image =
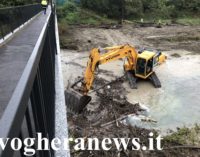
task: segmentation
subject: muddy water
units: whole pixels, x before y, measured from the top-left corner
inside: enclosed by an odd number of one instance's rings
[[[157,74],[162,83],[162,89],[156,89],[152,88],[152,85],[146,82],[140,82],[138,85],[138,91],[130,90],[130,93],[128,95],[128,99],[133,102],[133,101],[137,101],[142,103],[150,108],[150,116],[159,122],[151,128],[156,128],[164,132],[170,129],[174,130],[177,127],[190,126],[196,123],[200,123],[200,96],[199,98],[200,92],[200,56],[195,55],[195,56],[185,54],[185,55],[179,58],[171,58],[170,56],[167,62],[156,69]],[[176,53],[182,53],[184,52],[178,51]]]
[[[162,84],[162,88],[158,89],[155,89],[150,82],[144,81],[139,81],[137,90],[130,89],[128,83],[126,82],[123,84],[126,88],[128,93],[127,97],[130,102],[139,102],[144,105],[150,108],[149,116],[158,121],[157,124],[152,125],[148,125],[148,127],[158,129],[165,133],[169,129],[173,130],[177,127],[190,126],[196,123],[200,123],[200,69],[200,55],[190,55],[190,52],[179,50],[171,52],[166,52],[169,57],[166,63],[156,68],[157,74]],[[68,82],[73,82],[77,76],[82,76],[84,69],[86,65],[88,53],[78,53],[69,51],[62,53],[62,58],[64,78],[65,86],[67,86]],[[113,80],[113,76],[123,76],[123,61],[117,61],[105,65],[101,65],[100,68],[104,70],[109,71],[111,75],[101,73],[99,76],[105,79],[109,80]],[[175,53],[182,55],[180,57],[176,58],[169,55]],[[146,124],[142,127],[147,127]]]

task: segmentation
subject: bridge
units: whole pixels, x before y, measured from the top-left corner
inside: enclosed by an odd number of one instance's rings
[[[43,14],[40,4],[36,4],[17,7],[13,7],[0,9],[0,138],[4,139],[9,138],[11,139],[16,138],[23,140],[28,137],[35,138],[37,133],[42,133],[42,136],[51,140],[56,137],[61,139],[64,138],[68,138],[68,131],[65,101],[61,67],[58,29],[55,5],[51,2],[47,9],[47,13]],[[11,148],[11,141],[8,141],[5,148],[0,147],[0,157],[20,157],[24,156],[24,149],[25,147],[22,143],[22,148],[16,151]],[[43,151],[36,151],[34,156],[39,157],[70,157],[69,150],[63,150],[55,151],[51,149]],[[36,144],[31,147],[35,148],[37,144]]]

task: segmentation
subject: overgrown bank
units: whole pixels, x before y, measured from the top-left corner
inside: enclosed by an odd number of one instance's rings
[[[115,12],[121,10],[116,5],[117,1],[113,2],[113,6],[108,5],[110,12],[104,11],[98,11],[97,1],[91,2],[91,6],[89,8],[89,0],[86,5],[83,0],[76,4],[73,0],[69,0],[63,5],[58,5],[57,12],[58,17],[59,21],[59,28],[61,43],[61,48],[68,49],[77,49],[77,45],[78,41],[77,42],[72,38],[68,38],[72,32],[70,31],[75,27],[94,27],[109,28],[113,28],[120,27],[119,23],[121,23],[122,17],[119,13]],[[150,6],[149,2],[143,2],[143,13],[139,15],[133,11],[127,11],[130,9],[134,10],[133,4],[128,5],[131,1],[127,3],[126,12],[129,12],[130,14],[125,15],[123,20],[124,24],[129,24],[135,27],[146,26],[157,26],[172,25],[176,24],[181,25],[186,25],[193,26],[200,25],[200,21],[198,17],[199,13],[198,8],[199,10],[199,4],[196,4],[196,8],[193,3],[195,2],[191,1],[192,6],[187,3],[183,4],[191,7],[184,7],[181,10],[179,5],[178,7],[178,1],[173,1],[177,3],[175,8],[175,4],[167,5],[169,10],[166,17],[164,13],[158,13],[158,10],[165,11],[162,9],[167,7],[166,6],[161,9],[162,5],[156,6],[159,4],[152,3]],[[103,10],[104,7],[103,2],[99,0],[99,4]],[[110,13],[118,15],[119,16],[111,16]],[[178,9],[181,11],[178,13],[174,13],[175,11],[178,12]],[[174,11],[170,10],[169,8],[174,8]],[[116,9],[115,11],[111,8],[113,7]],[[92,5],[95,7],[91,10]],[[161,3],[161,1],[158,2]],[[109,2],[111,1],[106,1]]]
[[[58,14],[60,18],[65,17],[68,21],[73,23],[78,21],[69,21],[75,19],[79,20],[81,19],[80,23],[83,23],[82,18],[84,18],[84,14],[91,14],[84,19],[89,19],[94,17],[96,13],[99,15],[97,19],[101,17],[118,20],[126,19],[131,20],[141,19],[142,18],[146,20],[171,19],[175,20],[179,18],[194,18],[198,19],[200,12],[200,2],[196,0],[190,0],[192,1],[184,0],[127,0],[129,1],[123,0],[81,0],[78,4],[77,0],[68,0],[65,4],[58,7]]]
[[[165,18],[163,19],[170,18],[174,18],[186,16],[191,15],[199,15],[200,11],[200,2],[197,0],[189,0],[191,1],[185,0],[105,0],[81,0],[81,6],[85,8],[88,8],[102,15],[105,15],[111,18],[124,18],[129,19],[142,18]]]

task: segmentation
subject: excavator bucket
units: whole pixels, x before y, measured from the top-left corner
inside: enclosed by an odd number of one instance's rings
[[[81,113],[81,112],[91,100],[91,97],[87,95],[84,95],[78,92],[71,88],[66,90],[65,91],[65,99],[67,107],[68,107],[73,111],[77,113]]]

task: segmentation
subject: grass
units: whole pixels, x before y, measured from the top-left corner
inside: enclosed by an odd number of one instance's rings
[[[172,134],[165,137],[164,139],[164,143],[166,144],[168,143],[180,145],[198,145],[196,146],[200,145],[200,126],[198,125],[196,125],[192,128],[187,128],[185,127],[178,129],[178,131]]]
[[[98,26],[96,25],[105,24],[111,24],[116,22],[113,20],[112,20],[99,16],[93,12],[92,11],[88,11],[83,9],[78,9],[78,11],[76,12],[70,13],[66,15],[64,19],[65,19],[68,24],[78,24],[93,25]]]
[[[58,17],[59,21],[61,21],[65,20],[67,24],[72,25],[81,25],[79,24],[88,25],[92,25],[97,26],[103,24],[116,24],[117,22],[116,20],[110,19],[99,15],[93,11],[86,9],[81,8],[79,5],[71,1],[67,1],[63,6],[59,6],[57,9]],[[173,23],[185,25],[200,25],[200,20],[199,16],[196,15],[196,16],[188,14],[189,15],[183,15],[183,17],[179,17],[175,19],[160,18],[159,19],[158,15],[153,15],[151,16],[147,14],[148,15],[143,15],[144,23],[160,23],[163,25],[165,25]],[[141,18],[137,18],[137,19],[131,17],[127,19],[134,22],[140,22]]]
[[[188,25],[192,25],[192,26],[196,25],[200,25],[200,18],[192,17],[186,17],[184,18],[180,18],[175,21],[179,24]]]
[[[198,17],[191,17],[187,16],[189,17],[181,17],[174,19],[165,19],[161,20],[163,24],[172,24],[173,23],[183,25],[195,26],[200,25],[200,18]]]
[[[80,19],[81,17],[80,23],[85,24],[91,24],[95,25],[106,24],[116,24],[117,22],[115,20],[109,19],[105,17],[100,16],[93,12],[93,11],[82,9],[80,9]]]
[[[77,44],[75,40],[73,39],[73,35],[70,35],[70,32],[72,31],[69,31],[71,26],[69,25],[86,25],[95,26],[110,24],[115,24],[118,22],[116,21],[111,19],[105,18],[107,17],[100,16],[94,12],[89,10],[80,8],[77,4],[73,3],[74,2],[67,1],[64,6],[61,6],[57,8],[58,22],[60,38],[60,44],[61,48],[68,49],[72,49],[77,50]]]
[[[66,21],[67,20],[63,20],[59,22],[58,25],[59,29],[60,43],[60,47],[64,49],[72,49],[77,50],[77,46],[75,42],[74,41],[72,34],[71,36],[70,33],[72,31],[68,31],[72,29],[68,24]]]
[[[88,25],[95,25],[95,26],[103,24],[111,24],[116,23],[116,21],[111,19],[109,19],[105,17],[100,16],[94,12],[90,10],[84,9],[80,7],[72,2],[66,2],[65,5],[57,8],[58,12],[59,21],[61,21],[65,20],[66,23],[70,25],[81,25],[79,24]]]

